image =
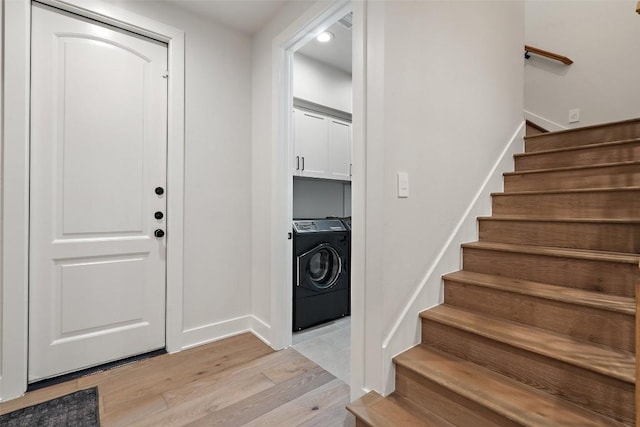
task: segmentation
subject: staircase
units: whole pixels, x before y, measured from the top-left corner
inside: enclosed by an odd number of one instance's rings
[[[463,245],[463,270],[444,276],[444,304],[421,313],[422,343],[395,357],[396,391],[385,399],[373,391],[349,405],[358,426],[610,426],[635,425],[635,287],[640,278],[640,119],[526,137],[524,154],[515,155],[515,172],[504,174],[504,192],[493,195],[492,216],[479,218],[479,241]]]

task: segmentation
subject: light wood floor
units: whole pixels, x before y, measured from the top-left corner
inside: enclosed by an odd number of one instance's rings
[[[171,355],[163,355],[31,392],[20,398],[0,404],[0,414],[9,412],[82,389],[98,385],[102,426],[351,426],[355,423],[345,407],[349,402],[349,386],[292,349],[276,352],[248,333]]]

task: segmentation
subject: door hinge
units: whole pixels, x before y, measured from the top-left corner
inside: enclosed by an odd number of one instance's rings
[[[290,231],[287,235],[287,239],[290,240],[292,239],[292,234]]]
[[[169,73],[168,70],[164,70],[162,76],[162,77],[166,79],[167,78],[169,77]]]

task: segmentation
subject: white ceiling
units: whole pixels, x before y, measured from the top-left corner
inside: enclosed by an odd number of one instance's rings
[[[254,35],[269,21],[288,0],[165,0],[179,7],[210,19],[221,24],[235,29],[249,35]],[[351,30],[345,29],[342,25],[335,23],[327,29],[335,35],[334,39],[328,43],[319,43],[314,39],[297,51],[307,56],[347,72],[351,74],[352,51]]]
[[[334,34],[334,39],[327,43],[321,43],[314,39],[298,50],[297,52],[352,74],[352,31],[345,28],[340,23],[335,23],[326,30]]]
[[[241,31],[249,35],[253,35],[261,29],[277,12],[288,0],[166,0],[184,9],[206,17],[224,25]]]

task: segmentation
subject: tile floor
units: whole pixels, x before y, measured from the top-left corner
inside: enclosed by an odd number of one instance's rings
[[[300,332],[294,333],[292,338],[293,348],[344,382],[350,384],[350,317],[346,317],[323,324]]]

